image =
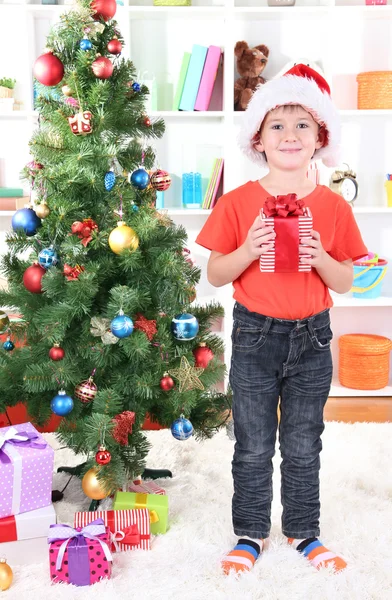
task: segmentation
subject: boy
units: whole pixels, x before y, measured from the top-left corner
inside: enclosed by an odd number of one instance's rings
[[[223,570],[241,572],[251,569],[265,546],[269,536],[272,493],[272,465],[278,425],[277,409],[280,400],[279,440],[282,458],[281,473],[282,530],[290,545],[303,554],[317,568],[331,564],[336,572],[347,567],[343,559],[323,546],[318,538],[320,509],[319,480],[321,437],[324,428],[323,411],[329,393],[332,377],[331,338],[329,310],[333,304],[328,288],[338,293],[350,291],[353,279],[352,261],[367,254],[351,208],[344,199],[325,186],[315,185],[305,177],[311,160],[321,158],[327,167],[337,164],[340,129],[338,115],[331,101],[329,86],[322,76],[306,65],[296,65],[282,77],[258,87],[246,110],[240,136],[240,146],[250,159],[262,166],[268,165],[269,171],[261,180],[250,182],[224,195],[219,201],[196,240],[201,245],[211,250],[207,271],[209,282],[218,287],[233,282],[235,303],[232,339],[233,345],[230,380],[233,391],[233,417],[236,442],[232,466],[234,489],[232,508],[234,532],[240,538],[235,547],[222,561]],[[274,246],[275,233],[272,227],[266,227],[259,215],[266,199],[294,193],[312,212],[314,229],[310,238],[300,238],[299,263],[311,266],[311,272],[260,272],[259,257]],[[292,196],[278,199],[284,204],[292,200]]]

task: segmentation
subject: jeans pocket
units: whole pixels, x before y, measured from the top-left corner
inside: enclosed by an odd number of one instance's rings
[[[234,323],[232,338],[233,348],[238,351],[243,352],[253,352],[258,350],[262,347],[266,340],[266,334],[263,328],[252,327],[252,326],[242,324],[238,321]]]
[[[311,339],[312,345],[315,350],[321,350],[321,351],[330,349],[331,341],[333,337],[333,334],[329,323],[317,329],[313,329],[313,335],[309,334]]]

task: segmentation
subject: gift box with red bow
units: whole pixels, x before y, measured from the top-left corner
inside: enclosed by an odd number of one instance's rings
[[[150,549],[151,536],[150,531],[150,515],[148,509],[136,509],[132,510],[124,510],[114,511],[114,510],[90,512],[76,512],[74,518],[74,527],[84,527],[96,519],[101,518],[110,531],[111,539],[111,550],[114,552],[141,549],[146,550]]]
[[[81,586],[91,585],[102,579],[111,577],[112,557],[109,547],[110,541],[110,531],[104,524],[103,519],[97,519],[85,527],[81,528],[73,528],[65,524],[51,525],[48,538],[49,550],[50,573],[52,582],[63,582]]]
[[[310,258],[310,254],[299,254],[299,247],[309,247],[299,241],[304,237],[311,237],[311,232],[313,228],[313,219],[309,208],[305,206],[304,201],[297,199],[296,193],[287,195],[267,198],[260,214],[267,227],[273,227],[276,234],[273,247],[260,256],[260,271],[265,272],[277,272],[281,273],[302,272],[311,272],[311,265],[300,263],[300,257]]]

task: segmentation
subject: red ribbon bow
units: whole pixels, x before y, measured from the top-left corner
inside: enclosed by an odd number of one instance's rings
[[[82,265],[77,265],[73,267],[67,264],[64,264],[63,271],[63,273],[66,277],[68,281],[77,280],[80,274],[80,273],[84,271],[85,269]]]
[[[130,526],[123,528],[120,533],[124,533],[124,538],[116,540],[121,544],[128,545],[136,545],[140,544],[141,537],[139,529],[137,523]]]
[[[280,217],[295,216],[301,216],[305,215],[305,204],[303,200],[297,198],[297,196],[294,192],[286,195],[278,195],[276,198],[272,196],[267,198],[263,207],[264,213],[267,217],[282,216]]]
[[[86,247],[92,239],[91,232],[98,229],[98,225],[92,218],[88,218],[83,220],[83,222],[77,221],[73,223],[71,228],[72,232],[78,236],[82,241],[81,243]]]

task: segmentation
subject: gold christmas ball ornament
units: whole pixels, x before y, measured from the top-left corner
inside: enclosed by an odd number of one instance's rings
[[[7,331],[10,322],[9,319],[8,315],[2,310],[0,310],[0,334],[1,334]]]
[[[85,495],[91,499],[96,500],[101,500],[105,498],[110,494],[103,490],[103,486],[97,477],[97,471],[95,468],[91,468],[91,469],[87,471],[82,480],[82,488]]]
[[[65,85],[61,87],[63,95],[68,96],[72,96],[73,93],[72,90],[69,85]]]
[[[110,247],[113,252],[117,254],[121,254],[124,250],[128,250],[131,252],[137,249],[139,245],[139,239],[135,231],[130,227],[125,224],[125,222],[119,221],[116,228],[110,233],[108,241]]]
[[[5,591],[11,586],[13,578],[13,572],[11,568],[7,563],[5,558],[0,558],[0,590]]]
[[[50,213],[50,210],[45,200],[44,200],[37,206],[36,206],[34,210],[37,216],[42,219],[46,218]]]

